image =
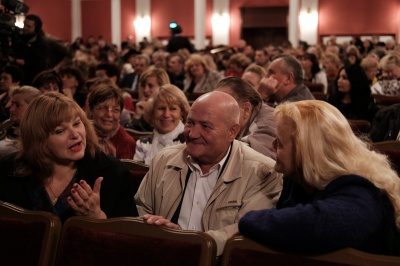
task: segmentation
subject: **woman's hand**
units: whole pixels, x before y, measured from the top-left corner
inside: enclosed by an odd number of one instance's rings
[[[105,219],[107,218],[105,214],[101,209],[100,202],[100,195],[101,183],[104,177],[100,177],[96,179],[93,189],[82,179],[79,183],[75,183],[71,191],[72,196],[68,198],[68,202],[71,207],[75,212],[76,214],[81,216],[85,216],[97,219]]]

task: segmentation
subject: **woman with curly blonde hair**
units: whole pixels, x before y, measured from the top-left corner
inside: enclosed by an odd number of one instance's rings
[[[310,100],[282,104],[277,107],[274,114],[277,124],[277,137],[272,146],[277,154],[275,170],[284,174],[283,190],[276,209],[249,212],[240,220],[239,229],[244,235],[263,243],[297,251],[320,252],[328,252],[348,247],[371,253],[400,256],[400,180],[397,174],[392,168],[386,156],[370,150],[369,144],[356,137],[345,117],[334,107],[323,101]]]

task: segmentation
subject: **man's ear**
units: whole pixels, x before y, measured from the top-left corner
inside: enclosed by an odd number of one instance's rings
[[[240,125],[238,124],[234,124],[230,129],[231,136],[232,138],[231,140],[233,141],[236,137],[240,131]]]
[[[243,111],[243,119],[247,120],[251,116],[252,110],[253,109],[251,104],[250,102],[247,102],[243,103],[241,107],[242,107]]]
[[[291,72],[287,73],[287,78],[284,82],[285,85],[293,84],[294,82],[294,74]]]

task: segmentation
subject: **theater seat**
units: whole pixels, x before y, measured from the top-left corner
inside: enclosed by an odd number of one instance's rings
[[[380,106],[389,106],[398,103],[400,103],[400,96],[396,95],[392,95],[376,94],[371,94],[372,97],[377,101]]]
[[[145,136],[152,134],[152,132],[148,131],[140,131],[129,128],[124,128],[127,133],[134,138],[135,141],[137,141],[140,137]]]
[[[387,140],[389,141],[376,142],[371,144],[372,148],[376,151],[383,154],[387,155],[392,164],[393,167],[397,172],[400,177],[400,141],[396,140]]]
[[[52,213],[39,211],[30,211],[5,202],[0,201],[0,265],[14,265],[35,266],[39,265],[41,266],[54,265],[55,255],[59,238],[61,231],[61,223],[58,217]]]
[[[370,132],[371,127],[371,123],[369,121],[365,120],[350,120],[352,119],[348,120],[348,121],[355,135],[359,136],[366,135]]]
[[[149,169],[149,166],[146,165],[142,162],[136,161],[134,160],[124,159],[119,160],[128,168],[132,175],[134,179],[134,193],[136,194],[137,191],[144,177],[147,173]]]
[[[265,246],[251,240],[242,236],[238,236],[228,240],[224,250],[222,261],[222,266],[240,266],[244,265],[259,266],[266,266],[270,265],[277,266],[291,266],[296,265],[319,266],[340,266],[344,265],[371,266],[389,266],[400,265],[400,257],[395,257],[370,254],[350,248],[342,249],[334,252],[323,254],[308,254],[285,251]]]
[[[131,218],[125,217],[102,220],[97,220],[80,217],[72,217],[64,224],[57,256],[56,265],[60,266],[121,265],[172,265],[179,266],[196,265],[203,266],[214,265],[216,258],[216,244],[213,238],[204,232],[192,231],[174,230],[147,224],[140,218]]]

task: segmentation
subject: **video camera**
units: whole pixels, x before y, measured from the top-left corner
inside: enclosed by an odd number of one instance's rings
[[[27,5],[20,1],[16,0],[0,0],[0,2],[5,8],[4,12],[0,13],[0,66],[4,65],[8,59],[7,59],[11,49],[9,45],[11,43],[15,40],[20,33],[18,27],[15,26],[16,18],[14,16],[23,13],[28,13],[29,9]]]

